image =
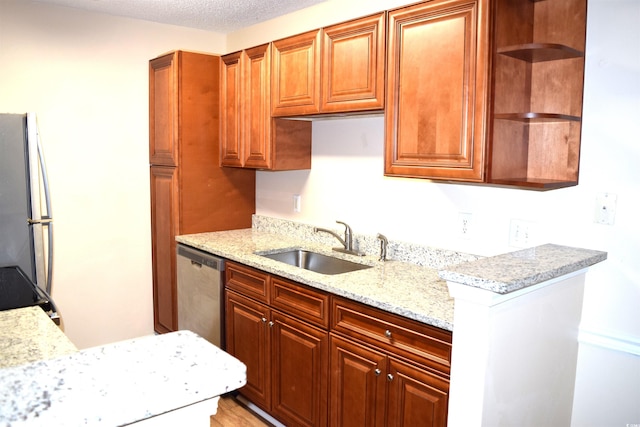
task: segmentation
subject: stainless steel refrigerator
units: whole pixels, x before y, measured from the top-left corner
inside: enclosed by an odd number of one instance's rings
[[[4,310],[29,306],[38,305],[46,311],[54,321],[59,322],[57,310],[50,296],[52,286],[53,228],[48,181],[43,151],[39,138],[35,113],[25,114],[0,114],[0,310]]]

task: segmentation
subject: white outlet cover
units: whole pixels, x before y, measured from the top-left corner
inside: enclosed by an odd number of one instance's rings
[[[473,217],[471,213],[460,212],[458,218],[458,233],[461,238],[466,239],[470,239],[473,227],[473,222],[472,224]]]
[[[512,219],[510,223],[509,246],[519,248],[524,248],[529,247],[535,244],[536,225],[534,222],[530,221],[516,219]]]

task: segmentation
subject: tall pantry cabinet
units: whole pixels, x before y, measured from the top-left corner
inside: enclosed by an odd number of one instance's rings
[[[154,328],[159,334],[177,330],[176,251],[175,235],[251,227],[251,217],[255,210],[255,171],[220,167],[219,131],[220,57],[182,51],[175,51],[149,61],[149,109],[150,161]]]

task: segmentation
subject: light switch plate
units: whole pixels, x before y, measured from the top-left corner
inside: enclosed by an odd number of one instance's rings
[[[292,196],[293,204],[293,211],[297,213],[299,213],[301,210],[301,197],[299,194],[295,194]]]
[[[615,220],[616,209],[617,201],[617,197],[615,194],[607,193],[599,193],[596,197],[595,209],[594,214],[594,222],[600,224],[609,225],[613,225]]]

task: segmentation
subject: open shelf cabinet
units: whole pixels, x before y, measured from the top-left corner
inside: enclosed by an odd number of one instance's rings
[[[490,184],[524,187],[543,190],[577,185],[579,168],[586,25],[586,0],[497,0],[494,12],[494,39],[492,97],[487,180]]]

